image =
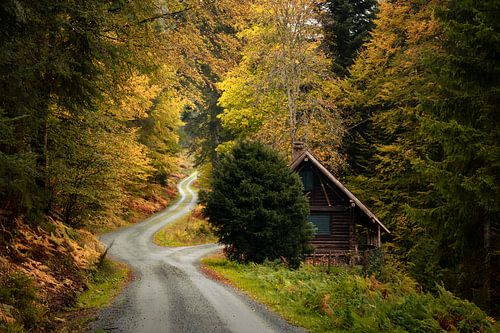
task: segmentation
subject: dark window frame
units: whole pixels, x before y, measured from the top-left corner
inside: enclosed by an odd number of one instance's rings
[[[310,212],[309,216],[308,217],[309,222],[313,225],[314,231],[314,235],[317,236],[327,236],[331,235],[331,229],[332,217],[331,213],[317,212]],[[313,221],[312,216],[318,217],[327,218],[327,221],[323,220],[324,221],[318,221],[320,220]]]

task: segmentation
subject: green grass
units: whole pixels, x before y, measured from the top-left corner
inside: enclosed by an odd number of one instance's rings
[[[119,294],[128,279],[129,269],[126,265],[114,262],[106,258],[99,267],[90,273],[87,286],[88,290],[79,295],[76,303],[78,308],[101,308],[110,304],[113,299]]]
[[[194,212],[180,218],[174,222],[169,224],[164,228],[155,234],[154,241],[157,245],[164,246],[188,246],[205,244],[217,242],[217,238],[213,233],[207,221],[201,218],[199,212],[199,207]]]
[[[76,300],[74,307],[66,309],[67,310],[57,315],[61,318],[61,323],[53,327],[51,331],[58,332],[87,332],[89,323],[95,319],[98,310],[111,304],[113,300],[122,290],[128,280],[130,270],[125,264],[114,262],[108,259],[104,259],[94,270],[88,272],[87,283],[87,290],[79,295]]]
[[[450,293],[441,288],[438,296],[420,292],[412,280],[399,273],[393,274],[391,282],[382,283],[374,278],[366,278],[359,275],[356,269],[335,267],[329,274],[316,267],[304,266],[296,270],[290,270],[278,264],[269,263],[262,265],[233,263],[224,258],[212,257],[201,260],[204,267],[215,272],[258,301],[267,305],[293,324],[303,327],[312,332],[440,332],[447,331],[470,332],[493,332],[497,330],[493,320],[473,304],[455,297]]]

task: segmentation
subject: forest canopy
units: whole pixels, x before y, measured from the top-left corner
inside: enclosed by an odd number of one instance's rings
[[[303,0],[131,1],[4,0],[0,5],[0,225],[5,232],[15,231],[19,219],[34,226],[42,226],[52,219],[73,227],[86,227],[127,214],[127,201],[145,194],[151,186],[168,186],[179,166],[178,157],[185,146],[203,170],[220,168],[219,155],[230,150],[236,142],[249,139],[268,145],[289,159],[293,141],[301,141],[368,206],[391,231],[384,241],[388,250],[426,290],[436,291],[440,285],[498,315],[498,245],[500,150],[498,121],[500,67],[499,2],[495,0],[473,1],[464,0],[320,1]]]
[[[83,225],[108,213],[113,215],[120,211],[128,197],[144,190],[148,183],[165,184],[177,167],[179,148],[180,113],[187,107],[204,103],[203,91],[210,82],[207,71],[221,73],[221,60],[230,57],[233,41],[227,33],[232,24],[230,19],[218,23],[220,15],[234,16],[232,3],[170,1],[166,2],[144,1],[131,3],[119,1],[98,1],[71,2],[61,1],[5,1],[0,8],[0,16],[2,20],[0,60],[0,195],[1,209],[10,217],[21,216],[36,224],[48,214],[71,225]]]

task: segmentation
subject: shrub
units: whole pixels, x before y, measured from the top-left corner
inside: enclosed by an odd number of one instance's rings
[[[302,186],[298,176],[291,172],[285,160],[273,150],[255,142],[244,142],[236,144],[230,152],[224,154],[213,170],[212,191],[202,196],[205,206],[205,213],[214,227],[220,242],[226,246],[226,251],[230,259],[260,263],[266,260],[285,259],[291,267],[297,267],[304,254],[310,252],[311,248],[308,242],[312,236],[312,229],[307,219],[309,211],[307,198],[303,195]]]
[[[33,329],[41,325],[43,321],[43,312],[38,299],[33,279],[20,272],[16,272],[11,274],[0,276],[0,304],[4,304],[12,307],[14,313],[11,313],[17,321],[17,323],[2,328],[3,323],[0,323],[0,330],[3,329],[11,331],[16,331],[16,326],[19,330],[23,326],[27,329]]]

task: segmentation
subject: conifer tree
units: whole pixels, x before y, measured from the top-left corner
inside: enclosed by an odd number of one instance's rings
[[[28,160],[24,159],[26,166],[20,170],[30,170],[32,187],[24,193],[19,193],[13,197],[25,196],[31,199],[11,202],[11,198],[2,196],[1,203],[6,203],[10,210],[33,217],[50,212],[53,194],[49,177],[50,170],[49,149],[50,142],[49,131],[54,122],[64,121],[68,118],[77,117],[84,112],[97,109],[97,101],[102,95],[101,90],[113,80],[120,76],[120,68],[114,65],[125,57],[124,49],[118,46],[116,42],[103,37],[104,30],[110,27],[109,16],[103,15],[107,9],[107,5],[96,1],[90,1],[83,3],[68,3],[64,1],[5,1],[0,8],[0,14],[2,25],[0,32],[0,42],[2,46],[0,53],[0,70],[2,74],[0,81],[1,106],[4,116],[9,119],[8,126],[13,128],[16,144],[10,147],[2,146],[0,151],[11,160],[28,155],[34,157]],[[5,170],[1,177],[11,189],[17,178],[10,178],[13,171]]]
[[[348,147],[350,166],[350,174],[349,181],[352,188],[367,199],[371,207],[375,208],[379,217],[387,222],[395,237],[404,237],[400,239],[401,253],[408,254],[411,247],[411,240],[416,238],[405,234],[410,230],[413,223],[405,211],[405,204],[417,205],[422,201],[418,194],[426,191],[426,184],[418,178],[412,164],[412,159],[422,154],[423,147],[417,133],[419,128],[418,115],[419,94],[432,93],[432,89],[429,85],[430,70],[423,63],[425,57],[437,51],[439,47],[434,40],[440,31],[432,17],[432,8],[428,5],[414,8],[402,0],[391,3],[382,3],[376,22],[377,27],[373,32],[372,39],[366,46],[350,69],[350,76],[338,82],[345,93],[336,102],[346,113],[351,112],[350,123],[346,135],[347,143],[354,141],[358,149],[353,155],[352,146]]]
[[[444,31],[443,52],[435,54],[431,61],[438,98],[423,98],[423,111],[421,133],[428,148],[426,158],[417,162],[422,175],[432,183],[432,203],[422,212],[436,242],[436,252],[446,285],[488,309],[499,299],[492,286],[498,283],[498,254],[499,191],[500,155],[498,117],[500,82],[499,52],[500,26],[497,15],[500,8],[499,2],[490,0],[474,2],[460,0],[447,2],[437,7],[437,14]]]
[[[325,37],[324,44],[328,53],[333,59],[333,71],[338,75],[343,76],[348,73],[348,69],[353,62],[362,45],[366,42],[369,37],[369,33],[373,28],[373,23],[377,10],[377,0],[329,0],[319,3],[318,8],[321,14],[320,18]]]
[[[81,223],[107,209],[119,212],[125,197],[147,180],[163,182],[174,169],[180,111],[188,99],[201,102],[200,86],[206,84],[205,65],[210,64],[215,72],[225,68],[226,49],[233,50],[231,40],[220,34],[220,18],[230,19],[239,6],[232,1],[205,2],[172,0],[159,3],[151,0],[137,2],[119,1],[16,1],[6,0],[0,6],[0,129],[0,209],[13,216],[25,216],[27,220],[38,221],[48,214],[70,223]],[[122,159],[124,153],[131,158]]]
[[[411,272],[426,288],[433,289],[437,282],[443,281],[446,287],[486,307],[494,302],[493,280],[495,263],[493,244],[497,243],[495,222],[498,214],[498,131],[495,118],[498,106],[498,66],[497,53],[498,25],[494,19],[495,2],[431,2],[411,4],[405,1],[382,2],[372,38],[350,69],[350,76],[339,83],[346,95],[337,102],[346,110],[362,110],[348,133],[363,138],[363,157],[353,169],[354,176],[347,178],[352,190],[366,199],[393,232],[393,248],[409,266]]]
[[[286,161],[271,149],[255,142],[242,142],[235,145],[230,152],[223,154],[220,161],[213,170],[212,190],[206,195],[205,202],[206,206],[205,211],[221,243],[226,246],[226,251],[231,259],[262,263],[265,259],[272,260],[285,258],[291,267],[297,267],[304,255],[310,251],[309,240],[312,236],[312,228],[307,218],[309,212],[307,199],[302,192],[302,185],[297,175],[291,172]]]

